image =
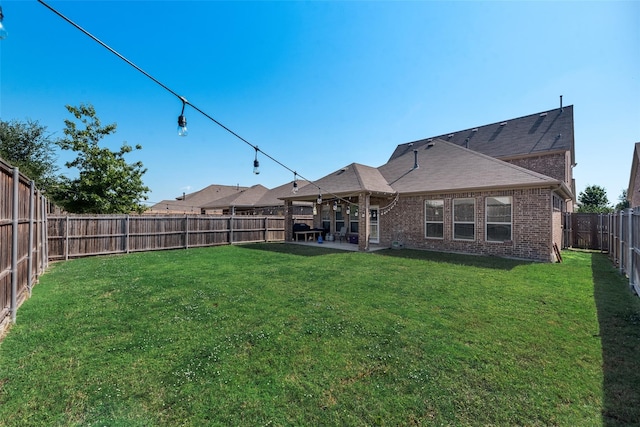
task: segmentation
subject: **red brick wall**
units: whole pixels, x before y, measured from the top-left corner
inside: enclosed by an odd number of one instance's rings
[[[381,232],[381,244],[390,246],[392,242],[398,241],[408,248],[426,249],[449,252],[456,252],[526,259],[549,262],[553,260],[553,242],[556,225],[552,217],[552,191],[548,189],[524,189],[516,190],[464,193],[450,193],[437,195],[400,197],[395,208],[380,218]],[[512,196],[512,240],[507,242],[485,242],[485,198],[496,196]],[[453,240],[452,207],[454,198],[474,198],[476,206],[475,229],[475,240],[471,241]],[[425,234],[424,204],[427,199],[444,199],[444,239],[426,239]]]
[[[506,160],[507,162],[533,171],[564,182],[571,189],[572,177],[572,169],[570,166],[570,152],[567,151],[522,158]]]

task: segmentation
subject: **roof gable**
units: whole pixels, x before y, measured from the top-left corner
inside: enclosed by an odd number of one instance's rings
[[[352,163],[314,182],[313,185],[308,185],[300,189],[297,194],[284,195],[281,199],[307,199],[311,196],[317,196],[321,187],[321,194],[330,194],[342,197],[353,195],[363,192],[367,192],[393,194],[394,190],[390,187],[385,179],[377,168],[355,163]]]
[[[186,194],[177,198],[174,200],[164,200],[154,205],[151,209],[172,209],[199,208],[216,200],[240,193],[249,187],[218,185],[214,184],[192,193]]]
[[[500,188],[523,187],[561,184],[557,180],[529,170],[459,146],[455,144],[441,140],[436,140],[414,149],[399,156],[379,168],[382,174],[394,190],[400,193],[435,192],[455,191],[488,188]],[[416,155],[418,168],[414,168],[416,161]]]
[[[556,109],[491,124],[454,132],[399,145],[391,156],[390,161],[416,148],[422,147],[434,140],[439,139],[497,158],[508,158],[560,150],[572,152],[572,163],[574,163],[574,139],[573,106],[567,106]]]

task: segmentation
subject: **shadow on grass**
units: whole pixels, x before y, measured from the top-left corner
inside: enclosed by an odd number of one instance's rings
[[[320,245],[318,246],[312,246],[282,243],[277,242],[275,243],[255,243],[240,245],[238,246],[247,249],[258,250],[300,256],[304,256],[308,257],[313,256],[321,256],[338,253],[350,253],[346,251],[324,247]]]
[[[640,300],[630,289],[627,279],[620,275],[605,255],[593,253],[591,260],[594,294],[598,317],[603,357],[603,405],[602,418],[604,426],[619,426],[640,425]]]
[[[406,249],[397,250],[391,249],[387,249],[374,252],[377,255],[419,260],[426,260],[435,262],[483,268],[506,270],[510,270],[516,267],[524,265],[532,264],[532,261],[508,259],[491,256],[471,255],[440,252],[424,250]]]

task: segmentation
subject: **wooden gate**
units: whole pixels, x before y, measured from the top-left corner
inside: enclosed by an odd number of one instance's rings
[[[605,214],[591,213],[567,213],[563,216],[564,246],[575,248],[608,251],[609,245],[609,215]]]

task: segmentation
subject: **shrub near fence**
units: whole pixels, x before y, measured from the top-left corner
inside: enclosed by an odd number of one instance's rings
[[[34,183],[12,166],[0,159],[0,334],[6,325],[11,321],[15,323],[17,310],[22,301],[30,295],[32,286],[37,282],[39,275],[43,272],[47,265],[46,209],[47,201],[35,188]]]
[[[211,246],[238,243],[284,241],[284,217],[256,216],[172,215],[160,215],[156,216],[144,215],[71,215],[69,216],[48,216],[49,259],[56,260],[87,256],[194,247]]]

